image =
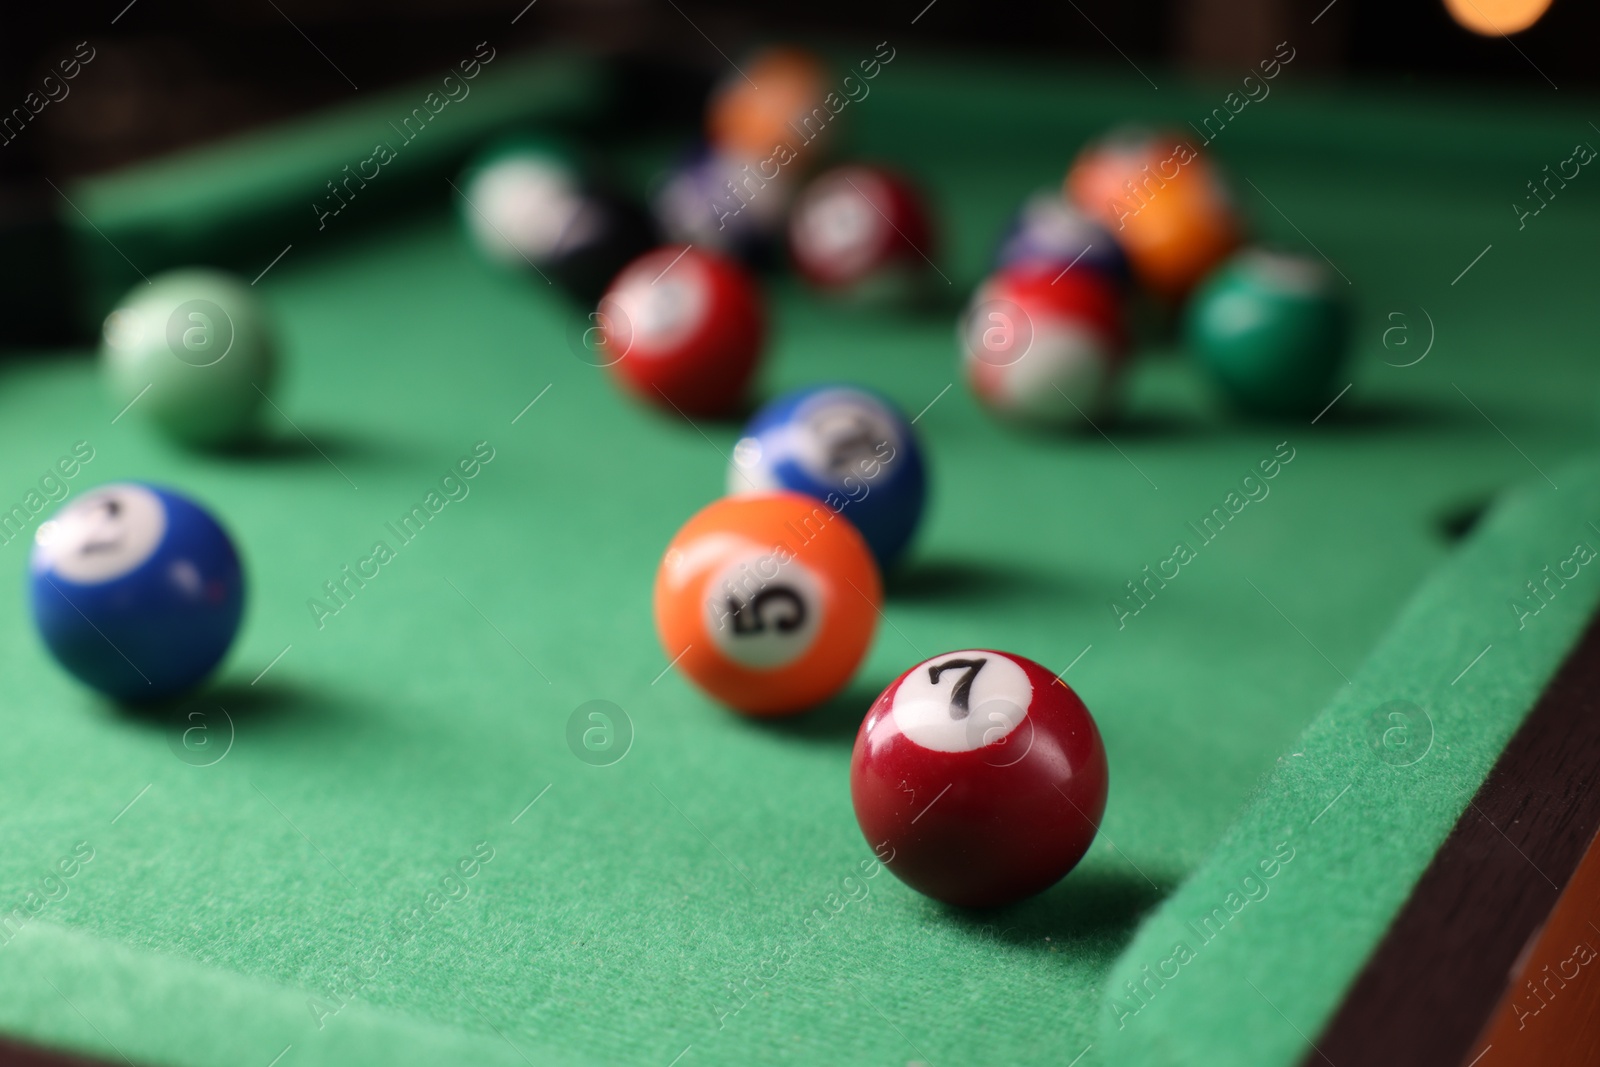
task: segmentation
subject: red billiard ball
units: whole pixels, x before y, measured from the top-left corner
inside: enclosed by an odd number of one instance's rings
[[[1104,411],[1124,368],[1129,344],[1122,295],[1113,282],[1094,270],[1064,270],[1054,263],[1024,262],[995,273],[979,288],[963,318],[959,332],[966,378],[974,393],[985,406],[1004,417],[1039,424],[1076,426]]]
[[[758,287],[747,271],[733,260],[689,246],[669,246],[647,253],[624,268],[601,299],[594,318],[614,377],[626,390],[654,404],[691,416],[724,414],[739,403],[757,366],[765,335],[765,314]]]
[[[924,280],[933,251],[933,227],[921,194],[905,177],[879,167],[852,165],[835,168],[817,177],[802,192],[791,213],[789,232],[791,252],[797,269],[811,283],[826,290],[845,291],[870,296],[881,292],[886,296],[906,295]]]
[[[1052,886],[1078,863],[1095,837],[1107,797],[1108,773],[1104,748],[1094,720],[1078,696],[1039,663],[992,649],[950,652],[916,665],[887,687],[870,708],[857,735],[851,766],[851,791],[857,819],[868,842],[890,870],[917,891],[954,905],[985,907],[1014,902]]]

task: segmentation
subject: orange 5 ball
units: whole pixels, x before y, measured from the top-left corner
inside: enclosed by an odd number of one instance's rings
[[[659,568],[654,589],[655,624],[665,652],[696,684],[717,699],[750,716],[790,715],[822,702],[839,691],[854,673],[872,640],[881,600],[880,574],[866,542],[848,520],[813,498],[784,491],[723,498],[700,511],[671,540]]]

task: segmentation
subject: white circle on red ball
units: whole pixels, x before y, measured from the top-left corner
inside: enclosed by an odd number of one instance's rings
[[[1039,321],[1026,359],[1000,367],[970,353],[966,363],[969,380],[983,399],[996,410],[1024,417],[1047,420],[1071,420],[1080,412],[1092,414],[1100,406],[1111,375],[1112,352],[1102,332],[1084,319],[1051,318]]]
[[[167,513],[159,497],[149,489],[135,484],[116,484],[94,489],[63,509],[35,532],[34,568],[54,573],[65,580],[79,584],[99,584],[119,578],[142,566],[155,552],[167,531]]]
[[[968,358],[999,368],[1011,366],[1021,361],[1032,348],[1035,335],[1033,320],[1026,310],[1014,302],[1002,297],[991,297],[977,300],[969,307],[962,325],[962,342]],[[984,298],[991,290],[985,289],[979,296]]]
[[[724,655],[743,667],[764,670],[780,668],[798,660],[809,651],[821,629],[826,604],[821,581],[811,570],[789,553],[756,548],[731,557],[707,582],[701,608],[704,628]]]
[[[1034,690],[1025,670],[1014,659],[991,651],[967,650],[947,653],[920,664],[905,675],[891,699],[890,712],[899,731],[916,744],[929,750],[954,753],[966,752],[1001,743],[1028,715]]]
[[[664,251],[652,254],[625,271],[606,298],[620,311],[621,326],[605,325],[606,341],[630,356],[655,358],[672,354],[691,338],[708,315],[711,283],[701,265],[686,255],[674,263],[675,252]],[[627,336],[611,338],[613,330]]]
[[[844,278],[857,278],[871,270],[887,242],[886,232],[890,225],[878,205],[891,203],[892,193],[887,183],[871,172],[863,169],[851,168],[826,175],[802,196],[791,235],[797,256],[805,262],[819,265],[826,275]]]

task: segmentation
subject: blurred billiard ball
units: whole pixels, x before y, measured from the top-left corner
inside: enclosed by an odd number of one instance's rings
[[[733,495],[783,489],[814,496],[845,515],[865,537],[881,568],[888,568],[901,556],[916,530],[924,510],[926,487],[923,453],[910,424],[886,399],[863,389],[839,384],[800,389],[771,401],[754,415],[735,446],[727,480],[727,491]]]
[[[267,311],[245,281],[210,269],[185,269],[162,274],[132,289],[104,321],[101,363],[119,411],[150,423],[175,440],[194,447],[222,447],[245,442],[259,430],[259,412],[274,382],[277,354]]]
[[[171,490],[140,482],[102,486],[67,504],[37,530],[30,566],[32,616],[46,645],[59,664],[85,684],[115,699],[132,703],[158,701],[182,694],[206,678],[226,654],[239,627],[244,601],[244,579],[239,557],[228,534],[203,507]]]
[[[1098,830],[1109,787],[1106,756],[1097,726],[1081,699],[1047,669],[1028,658],[992,650],[954,651],[917,664],[889,685],[870,707],[857,735],[851,763],[851,794],[858,823],[868,842],[890,871],[917,891],[951,904],[973,907],[1001,906],[1047,889],[1070,871],[1086,853]]]
[[[526,271],[559,286],[583,304],[595,301],[620,268],[656,243],[655,227],[645,210],[600,181],[593,166],[575,150],[554,139],[524,133],[490,145],[470,163],[459,182],[461,218],[473,244],[485,258],[507,268]]]
[[[789,250],[800,275],[822,290],[874,300],[898,300],[919,297],[932,271],[932,258],[936,253],[932,220],[923,195],[908,178],[880,167],[854,165],[837,167],[818,176],[800,193],[789,220]]]
[[[1310,257],[1251,249],[1236,255],[1208,278],[1194,296],[1185,316],[1185,333],[1190,351],[1228,401],[1245,413],[1269,416],[1288,416],[1315,412],[1334,398],[1349,345],[1349,307],[1345,285],[1323,263]]]
[[[981,404],[1002,418],[1024,425],[1081,429],[1110,410],[1111,400],[1127,361],[1128,339],[1122,294],[1112,282],[1094,272],[1058,269],[1055,263],[1026,262],[993,274],[977,291],[961,321],[959,334],[966,380]]]
[[[648,402],[686,416],[724,415],[739,403],[757,366],[765,338],[765,314],[760,292],[749,272],[736,261],[692,246],[667,246],[646,254],[624,268],[606,292],[593,315],[600,343],[597,352],[607,363],[615,380],[627,391]]]
[[[737,72],[732,72],[714,89],[706,109],[705,133],[709,143],[726,156],[743,160],[771,159],[779,145],[789,146],[798,156],[793,165],[813,170],[827,154],[841,118],[824,105],[834,85],[834,75],[816,54],[793,46],[769,47],[744,58]],[[819,124],[819,113],[828,119]]]
[[[1069,269],[1097,272],[1123,289],[1131,284],[1131,269],[1125,253],[1109,229],[1067,203],[1059,190],[1038,191],[1028,198],[1012,220],[997,250],[995,261],[998,269],[1024,264],[1053,264],[1058,272]]]
[[[784,229],[795,194],[794,167],[786,169],[757,161],[745,161],[715,149],[700,147],[687,154],[663,177],[651,198],[651,207],[663,237],[669,242],[688,243],[722,252],[753,266],[765,266],[776,260],[783,246]]]
[[[1121,244],[1141,285],[1170,304],[1181,300],[1211,270],[1240,244],[1243,226],[1220,169],[1183,133],[1121,128],[1086,146],[1073,162],[1064,185],[1068,197],[1081,211],[1102,223]]]

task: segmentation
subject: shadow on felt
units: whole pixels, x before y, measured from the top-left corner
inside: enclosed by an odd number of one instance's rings
[[[958,284],[946,285],[941,283],[931,285],[914,300],[899,310],[909,317],[940,322],[957,322],[966,310],[971,299],[972,287]]]
[[[1052,888],[1028,900],[995,909],[974,909],[937,904],[947,922],[979,939],[993,939],[1008,945],[1043,953],[1064,951],[1075,943],[1122,942],[1139,922],[1176,889],[1177,879],[1160,878],[1154,885],[1125,863],[1115,869],[1077,869]]]
[[[830,699],[815,707],[792,717],[761,719],[740,716],[739,720],[753,729],[766,731],[803,741],[827,742],[853,745],[857,733],[870,705],[892,679],[887,677],[874,681],[857,680]]]
[[[1449,543],[1459,542],[1474,530],[1494,504],[1495,496],[1483,496],[1459,502],[1437,513],[1435,517],[1435,528],[1440,538]]]
[[[1057,576],[994,559],[937,556],[909,562],[885,576],[886,598],[890,602],[925,603],[962,603],[1003,600],[1014,597],[1037,597],[1041,592],[1063,596],[1069,592]]]
[[[351,723],[348,709],[333,700],[292,683],[261,681],[254,685],[240,681],[223,680],[177,698],[148,704],[116,703],[107,705],[122,721],[164,735],[180,758],[199,765],[220,749],[222,758],[240,733],[247,729],[259,736],[269,732],[286,732],[310,744],[325,740],[327,727],[338,725],[346,733]]]
[[[1347,398],[1336,403],[1318,418],[1315,429],[1326,432],[1349,430],[1365,433],[1374,431],[1428,428],[1434,429],[1470,427],[1475,430],[1481,426],[1482,419],[1466,405],[1428,399],[1387,397],[1366,399]],[[1264,426],[1298,427],[1304,425],[1305,419],[1286,419],[1275,422],[1262,422]]]
[[[1243,413],[1224,409],[1220,418],[1202,418],[1190,413],[1160,410],[1129,411],[1097,424],[1115,441],[1170,441],[1236,435],[1241,431],[1338,433],[1350,430],[1360,433],[1472,427],[1474,414],[1443,403],[1411,398],[1344,399],[1323,411],[1297,412],[1290,414]],[[1094,430],[1082,424],[1064,429],[1038,431],[1040,438],[1064,440],[1076,439],[1089,443],[1102,441]]]
[[[1101,424],[1101,428],[1115,440],[1153,441],[1191,439],[1206,436],[1215,436],[1225,428],[1179,412],[1152,409],[1127,411]],[[1105,443],[1092,428],[1080,426],[1072,429],[1071,435],[1086,442]]]
[[[313,427],[301,434],[287,427],[274,427],[272,431],[262,433],[233,445],[218,449],[217,453],[232,461],[265,464],[312,461],[323,462],[355,461],[380,457],[386,452],[372,441],[343,432]]]
[[[692,436],[703,427],[737,432],[745,426],[760,407],[780,394],[757,393],[753,391],[737,401],[730,409],[712,414],[701,413],[689,414],[665,404],[650,404],[648,413],[665,425]],[[636,406],[642,409],[647,406],[644,401],[630,398]]]

